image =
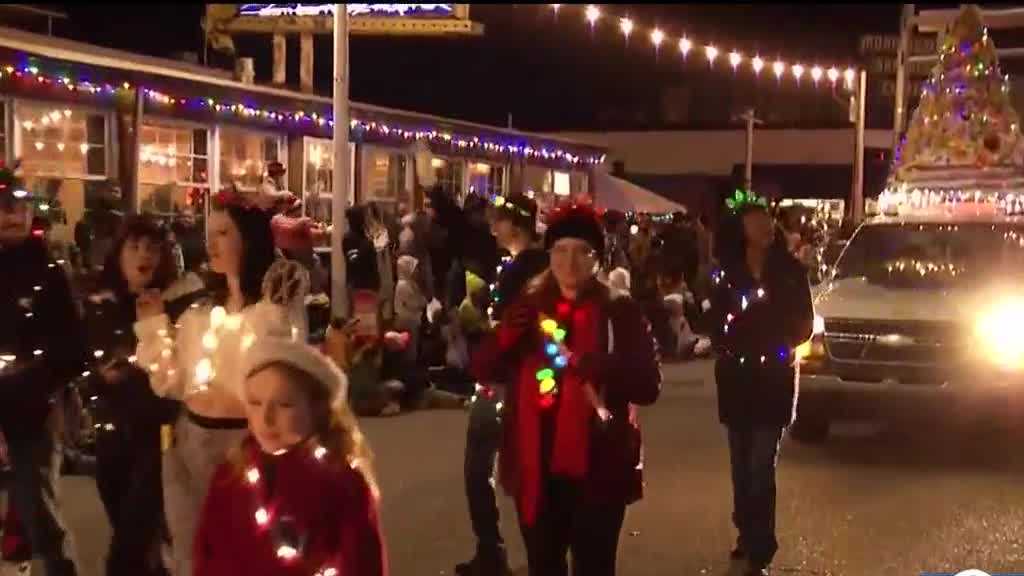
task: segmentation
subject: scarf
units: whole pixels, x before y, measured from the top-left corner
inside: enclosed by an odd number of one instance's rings
[[[535,376],[537,371],[549,366],[549,360],[544,351],[538,325],[536,337],[530,339],[535,349],[526,355],[518,387],[515,415],[516,465],[518,469],[512,490],[516,494],[522,520],[527,526],[534,523],[543,498],[543,479],[546,474],[582,481],[588,474],[591,429],[595,411],[593,396],[585,387],[592,386],[599,393],[593,367],[603,341],[603,334],[607,321],[598,298],[590,297],[572,303],[558,298],[553,310],[543,310],[547,315],[557,320],[568,331],[567,344],[572,353],[572,361],[558,376],[558,401],[550,408],[542,408],[540,389]],[[553,411],[549,470],[543,471],[542,420],[548,410]]]

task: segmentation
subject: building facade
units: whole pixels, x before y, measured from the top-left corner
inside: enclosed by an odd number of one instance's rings
[[[210,193],[230,184],[252,191],[262,184],[268,162],[281,162],[287,169],[287,188],[303,199],[306,213],[329,224],[331,214],[333,165],[331,102],[328,98],[236,81],[229,72],[186,63],[149,57],[0,27],[0,160],[19,163],[28,187],[59,197],[67,218],[54,226],[54,238],[70,241],[76,223],[111,197],[119,209],[151,213],[168,219],[183,215],[204,219]],[[351,203],[375,202],[395,213],[422,206],[422,191],[416,184],[414,155],[421,144],[430,148],[436,181],[458,200],[467,194],[502,195],[514,190],[533,194],[543,207],[562,198],[587,199],[590,195],[589,173],[604,160],[604,149],[599,146],[352,102],[350,107]]]

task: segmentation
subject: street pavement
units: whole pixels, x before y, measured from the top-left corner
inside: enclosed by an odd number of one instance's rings
[[[842,423],[826,444],[810,446],[785,439],[779,464],[778,515],[779,552],[774,573],[800,575],[900,576],[978,568],[991,572],[1024,572],[1024,434],[1019,426],[1006,430],[954,408],[900,410],[880,421]],[[724,575],[737,570],[726,559],[734,537],[730,519],[731,493],[725,437],[718,422],[710,363],[667,366],[665,389],[657,405],[643,410],[647,485],[645,499],[628,510],[619,552],[620,575]],[[464,412],[418,412],[393,418],[363,420],[362,425],[377,456],[376,466],[383,492],[382,519],[394,576],[451,575],[453,565],[469,556],[473,544],[463,492],[462,463],[466,421]],[[84,576],[99,576],[109,533],[91,478],[71,477],[63,485],[70,525],[76,539]],[[503,524],[513,567],[525,575],[523,547],[508,499],[502,498]]]

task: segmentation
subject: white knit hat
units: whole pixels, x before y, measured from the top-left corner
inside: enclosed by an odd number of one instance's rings
[[[331,406],[339,405],[347,400],[348,381],[346,376],[331,360],[314,348],[304,343],[282,338],[265,337],[259,339],[246,351],[242,364],[242,372],[245,378],[272,364],[283,364],[309,374],[329,392]]]

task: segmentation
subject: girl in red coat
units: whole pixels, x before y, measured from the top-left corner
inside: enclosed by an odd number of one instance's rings
[[[347,378],[323,355],[303,343],[269,337],[257,340],[247,352],[242,366],[250,434],[214,475],[202,515],[194,551],[194,576],[385,576],[386,566],[378,523],[376,486],[369,468],[368,449],[346,402]]]
[[[627,505],[641,498],[641,442],[634,406],[654,403],[660,392],[660,370],[650,330],[640,308],[628,296],[614,294],[594,277],[604,246],[603,232],[594,213],[586,207],[571,206],[553,214],[544,240],[550,255],[550,269],[535,280],[524,297],[506,311],[495,336],[483,344],[474,359],[474,368],[480,381],[494,381],[497,374],[511,374],[504,418],[505,432],[500,464],[502,484],[514,496],[527,550],[530,576],[568,576],[567,556],[572,555],[573,574],[587,576],[614,576],[616,551]]]

